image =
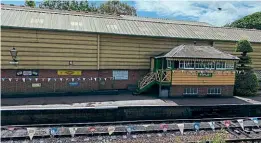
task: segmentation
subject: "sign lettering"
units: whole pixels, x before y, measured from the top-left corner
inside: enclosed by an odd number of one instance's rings
[[[128,71],[126,70],[113,70],[113,78],[116,80],[128,80]]]
[[[82,75],[82,71],[78,70],[58,70],[57,73],[59,75]]]
[[[37,70],[17,70],[16,75],[19,76],[38,76],[39,75],[39,71]]]
[[[208,73],[204,72],[202,73],[198,73],[198,77],[212,77],[212,73]]]

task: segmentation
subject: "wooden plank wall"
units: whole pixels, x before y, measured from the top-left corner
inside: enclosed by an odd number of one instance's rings
[[[254,52],[248,54],[252,57],[252,65],[255,70],[261,70],[261,43],[251,43],[251,44],[253,48]],[[235,52],[236,48],[236,42],[223,42],[215,41],[214,43],[214,47],[223,51],[225,51],[231,54],[238,56],[240,56],[240,52]]]
[[[235,73],[231,71],[216,71],[214,72],[212,77],[198,77],[198,73],[194,70],[175,70],[173,74],[172,75],[172,85],[234,85],[235,79]],[[199,71],[201,70],[197,71],[197,72],[201,72]]]
[[[7,29],[2,28],[1,35],[1,55],[2,69],[97,69],[97,35],[95,34],[71,33],[67,32],[56,32],[29,30]],[[10,65],[9,61],[12,61],[12,57],[10,55],[10,50],[13,46],[17,49],[18,53],[18,58],[19,62],[18,66]],[[69,61],[74,61],[74,66],[69,66]]]

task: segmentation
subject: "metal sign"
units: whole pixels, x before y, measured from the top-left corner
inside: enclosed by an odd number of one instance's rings
[[[32,83],[32,87],[36,88],[37,87],[41,87],[41,83]]]
[[[82,71],[80,70],[58,70],[57,73],[59,75],[82,75]]]
[[[38,76],[39,75],[39,71],[37,70],[17,70],[16,75],[19,76]]]
[[[79,84],[79,82],[71,82],[70,81],[69,86],[78,86]]]
[[[128,71],[126,70],[113,70],[113,78],[116,80],[128,80]]]
[[[198,73],[198,77],[212,77],[212,73],[208,73],[204,72],[202,73]]]

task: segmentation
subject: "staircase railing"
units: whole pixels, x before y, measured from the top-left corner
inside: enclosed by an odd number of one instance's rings
[[[141,89],[148,85],[152,82],[155,81],[156,77],[156,73],[155,72],[151,72],[149,73],[143,77],[140,81],[138,85],[139,89]]]
[[[166,72],[169,70],[159,70],[155,72],[151,72],[145,75],[138,83],[138,90],[140,91],[147,90],[145,89],[149,87],[150,84],[151,86],[153,82],[165,82],[170,83],[171,81],[171,72]]]
[[[155,73],[157,73],[156,77],[156,81],[161,82],[170,82],[171,80],[171,70],[170,72],[166,72],[169,70],[159,70]]]

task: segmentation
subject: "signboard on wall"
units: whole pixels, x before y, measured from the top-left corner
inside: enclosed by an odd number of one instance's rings
[[[58,70],[57,73],[59,75],[82,75],[82,71],[80,70]]]
[[[79,84],[79,82],[69,82],[69,86],[78,86]]]
[[[39,75],[39,71],[37,70],[17,70],[16,75],[19,76],[38,76]]]
[[[202,73],[198,73],[198,77],[212,77],[212,73],[208,73],[204,72]]]
[[[32,83],[32,87],[35,87],[33,88],[37,87],[41,87],[41,83]]]
[[[115,80],[128,80],[128,71],[126,70],[113,70],[113,76]]]

